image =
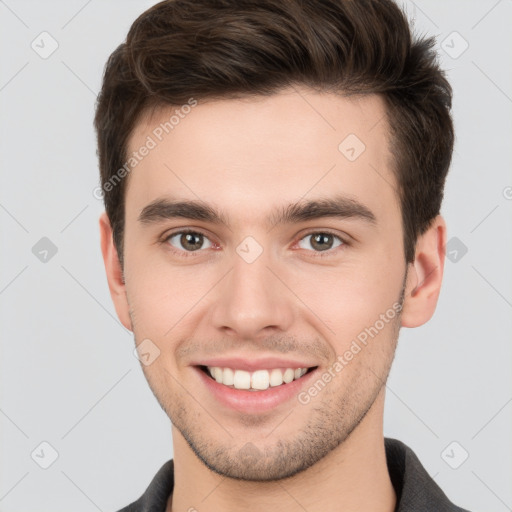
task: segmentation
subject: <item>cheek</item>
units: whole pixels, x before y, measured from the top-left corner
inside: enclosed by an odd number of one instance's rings
[[[294,291],[305,305],[304,314],[315,323],[328,340],[332,339],[337,352],[367,328],[371,327],[385,314],[386,326],[382,328],[383,334],[388,331],[388,324],[396,316],[403,282],[403,269],[397,257],[394,262],[382,255],[381,259],[377,258],[340,263],[339,267],[325,268],[299,268],[289,277],[289,281],[294,283]]]
[[[125,253],[130,256],[125,262],[126,287],[136,340],[148,338],[164,346],[167,352],[171,341],[189,336],[194,329],[195,316],[200,312],[204,299],[225,270],[214,265],[194,265],[172,266],[165,256],[165,252],[133,247]]]

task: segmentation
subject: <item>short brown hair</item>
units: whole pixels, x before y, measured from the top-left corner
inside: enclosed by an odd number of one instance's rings
[[[106,65],[95,117],[100,171],[106,211],[112,226],[114,242],[122,262],[126,178],[118,186],[104,187],[126,162],[127,142],[140,116],[150,108],[184,104],[192,97],[198,100],[273,94],[288,86],[304,85],[320,91],[348,94],[377,94],[384,97],[391,134],[391,150],[395,157],[394,168],[401,205],[406,262],[413,262],[417,237],[427,229],[440,210],[445,180],[452,154],[454,135],[450,112],[452,90],[437,62],[433,38],[413,39],[406,16],[392,0],[167,0],[157,4],[142,14],[131,26],[126,41],[113,52]]]

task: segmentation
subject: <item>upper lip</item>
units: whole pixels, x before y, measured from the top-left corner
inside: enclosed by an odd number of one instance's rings
[[[285,368],[308,368],[316,366],[315,364],[305,361],[300,361],[296,359],[288,359],[274,357],[252,358],[248,359],[247,357],[216,357],[193,362],[190,365],[197,366],[224,367],[248,371],[251,372],[264,369]]]

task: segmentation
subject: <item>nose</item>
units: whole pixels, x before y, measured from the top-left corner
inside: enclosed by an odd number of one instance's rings
[[[268,259],[263,255],[253,262],[249,263],[235,253],[232,270],[226,276],[217,288],[213,306],[212,320],[215,328],[219,330],[224,334],[236,337],[240,339],[252,340],[273,334],[285,333],[292,324],[294,313],[294,307],[292,299],[282,283],[277,277],[275,268],[270,269]]]

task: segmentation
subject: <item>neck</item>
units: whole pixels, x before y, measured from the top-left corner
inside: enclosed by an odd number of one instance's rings
[[[173,426],[174,464],[174,491],[168,502],[167,512],[175,512],[185,510],[207,512],[234,512],[244,508],[257,512],[266,512],[271,509],[287,512],[299,510],[330,512],[342,510],[346,512],[391,512],[395,510],[396,498],[387,467],[382,424],[384,397],[382,393],[359,425],[343,443],[312,467],[290,478],[269,482],[251,482],[232,479],[218,475],[206,467],[195,455],[181,434]]]

